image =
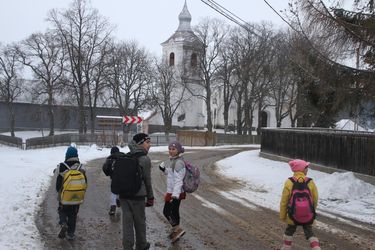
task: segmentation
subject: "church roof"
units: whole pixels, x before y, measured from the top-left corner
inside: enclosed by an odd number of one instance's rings
[[[178,28],[173,35],[164,42],[163,41],[162,45],[167,44],[172,42],[176,42],[197,43],[201,44],[200,40],[199,39],[194,33],[191,27],[191,22],[192,18],[190,13],[188,9],[186,1],[181,12],[178,17],[179,19],[179,24]]]

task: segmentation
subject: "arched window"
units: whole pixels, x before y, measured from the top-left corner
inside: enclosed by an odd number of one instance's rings
[[[169,66],[174,66],[175,62],[175,55],[172,51],[172,53],[170,53],[169,60]]]
[[[196,67],[197,65],[197,54],[195,53],[194,52],[191,56],[191,67]]]
[[[267,127],[268,121],[268,116],[267,112],[263,111],[261,113],[261,127]]]

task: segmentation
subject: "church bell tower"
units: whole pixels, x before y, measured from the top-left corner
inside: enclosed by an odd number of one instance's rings
[[[179,21],[179,24],[177,29],[172,36],[168,38],[165,42],[161,43],[162,47],[162,61],[169,66],[174,68],[179,75],[184,78],[191,92],[194,93],[201,94],[203,90],[197,83],[200,81],[199,74],[199,54],[202,50],[203,44],[200,40],[194,33],[191,27],[191,23],[192,17],[189,11],[185,0],[185,2],[182,10],[178,17]],[[203,100],[196,96],[192,95],[187,102],[182,104],[176,116],[183,117],[183,120],[179,119],[175,119],[178,124],[173,124],[175,125],[204,128],[205,118],[205,108]]]

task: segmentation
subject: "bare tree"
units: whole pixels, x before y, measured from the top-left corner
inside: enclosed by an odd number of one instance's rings
[[[270,91],[270,95],[273,101],[273,105],[275,110],[276,126],[281,127],[282,122],[284,118],[288,117],[290,110],[291,112],[292,107],[289,107],[289,104],[294,103],[292,99],[295,97],[294,88],[296,84],[293,80],[292,73],[292,66],[289,59],[289,55],[291,54],[291,48],[288,43],[286,34],[280,31],[273,39],[278,45],[278,47],[272,50],[275,57],[271,65],[271,69],[273,72],[273,78],[272,85]]]
[[[38,97],[43,103],[47,102],[49,122],[49,136],[54,135],[55,123],[53,108],[55,101],[56,93],[60,86],[61,82],[61,77],[63,73],[63,66],[65,59],[64,51],[60,39],[52,33],[47,33],[43,34],[39,33],[35,33],[25,40],[21,42],[21,46],[17,49],[22,63],[31,69],[38,84],[33,87],[33,91],[37,99]]]
[[[217,79],[221,82],[221,86],[218,87],[222,88],[223,98],[223,107],[224,125],[224,129],[225,133],[228,132],[229,112],[230,107],[234,99],[236,89],[239,83],[238,79],[235,74],[235,69],[234,64],[231,59],[228,41],[220,50],[220,65],[217,74]]]
[[[110,69],[106,78],[112,93],[112,97],[114,102],[120,110],[122,115],[132,115],[136,114],[145,107],[146,104],[150,102],[149,93],[149,86],[151,85],[153,78],[152,63],[151,58],[144,48],[140,48],[137,42],[122,42],[122,43],[114,45],[109,58]]]
[[[181,104],[183,103],[186,98],[186,93],[185,95],[186,88],[183,84],[175,69],[162,62],[160,63],[156,63],[156,78],[155,83],[152,90],[152,97],[153,103],[155,103],[161,113],[164,123],[164,130],[168,142],[169,140],[169,134],[171,131],[173,118]]]
[[[92,8],[88,5],[86,0],[74,0],[69,9],[61,11],[55,9],[50,12],[48,20],[53,24],[54,28],[61,38],[68,57],[69,65],[67,69],[68,74],[69,84],[78,105],[79,127],[79,133],[86,133],[87,129],[87,123],[85,115],[85,105],[93,105],[92,99],[88,95],[88,91],[89,87],[92,83],[92,69],[97,61],[100,61],[100,55],[102,47],[107,41],[111,32],[111,27],[106,19],[99,15],[98,11]]]
[[[204,92],[200,97],[204,99],[206,105],[207,119],[207,127],[208,131],[212,131],[213,127],[212,118],[211,103],[212,85],[214,81],[215,76],[219,69],[220,61],[219,63],[220,57],[219,56],[220,48],[224,41],[226,34],[226,26],[221,20],[215,19],[203,19],[194,29],[196,34],[203,44],[203,50],[199,54],[199,62],[198,64],[200,76],[200,80],[198,84],[203,88]]]
[[[11,136],[15,137],[15,114],[13,104],[17,97],[19,97],[22,93],[22,81],[19,76],[22,66],[19,62],[19,58],[14,45],[12,46],[10,45],[2,47],[0,44],[0,99],[4,101],[8,109],[9,114],[10,128]]]
[[[87,100],[90,112],[89,116],[90,120],[90,128],[92,135],[95,131],[95,125],[96,113],[97,107],[100,101],[101,96],[105,95],[107,83],[106,82],[106,75],[110,70],[110,66],[106,63],[108,58],[110,57],[111,47],[109,41],[105,41],[97,46],[95,49],[97,51],[93,52],[93,59],[90,64],[85,65],[84,73],[86,77],[85,85],[87,94]]]
[[[262,105],[265,95],[265,84],[267,80],[264,76],[264,66],[269,62],[269,40],[272,34],[265,24],[257,28],[253,25],[248,25],[248,30],[238,29],[231,35],[231,51],[232,59],[236,69],[236,74],[240,82],[238,95],[236,95],[237,101],[237,106],[241,104],[241,108],[237,107],[239,109],[237,113],[238,118],[237,129],[238,134],[242,134],[240,126],[243,124],[245,133],[251,134],[253,121],[254,111],[257,104]],[[259,29],[262,33],[258,35],[254,32],[249,31]],[[243,115],[244,119],[239,118]]]
[[[249,45],[251,41],[248,39],[247,35],[251,35],[246,31],[237,28],[232,31],[230,38],[229,49],[233,66],[235,69],[235,73],[237,78],[239,82],[235,91],[235,97],[237,109],[237,134],[243,134],[243,125],[245,122],[243,118],[245,113],[246,113],[245,108],[246,104],[245,104],[248,99],[248,86],[250,82],[250,63],[252,59],[250,48],[253,47]]]

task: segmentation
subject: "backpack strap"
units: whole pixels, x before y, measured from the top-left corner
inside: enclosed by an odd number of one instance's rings
[[[144,156],[147,154],[143,152],[139,152],[132,154],[129,152],[128,155],[133,159],[136,161],[137,165],[141,172],[142,179],[144,182],[143,168],[139,163],[139,157]]]
[[[71,166],[70,168],[69,165],[64,162],[61,163],[69,170],[71,170]],[[76,170],[78,170],[79,171],[82,166],[82,165],[80,162]],[[76,163],[72,165],[78,164]]]
[[[313,178],[305,177],[305,181],[307,185],[312,179]]]
[[[82,164],[80,162],[79,165],[77,169],[76,170],[80,171],[80,169],[82,166]]]
[[[69,170],[72,169],[68,166],[69,165],[64,162],[61,163]]]
[[[294,183],[298,181],[300,178],[301,180],[301,177],[299,178],[298,179],[293,176],[294,177],[287,178],[293,182],[291,183]],[[313,178],[305,177],[304,180],[304,181],[307,185],[312,179]]]

